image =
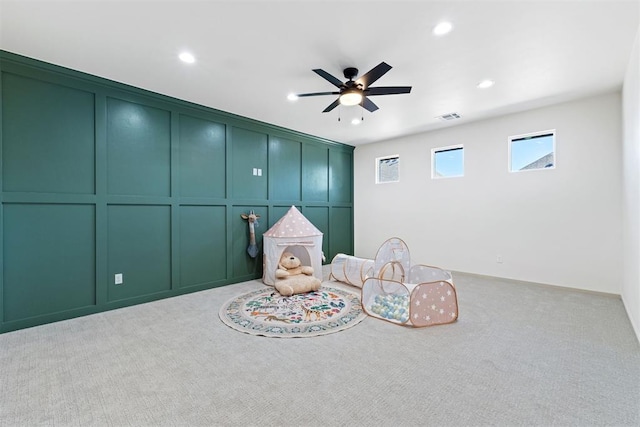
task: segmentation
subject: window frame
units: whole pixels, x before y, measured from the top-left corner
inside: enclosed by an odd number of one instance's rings
[[[461,178],[465,176],[465,165],[464,144],[457,144],[453,145],[433,148],[431,150],[431,179],[440,179],[457,178]],[[462,150],[462,174],[458,175],[440,176],[436,175],[436,154],[438,153],[450,151],[455,151],[457,150]]]
[[[375,184],[384,184],[395,183],[400,182],[400,158],[399,154],[388,155],[375,158]],[[390,159],[397,159],[397,167],[398,169],[397,180],[391,181],[380,181],[380,162],[386,160]]]
[[[508,139],[508,159],[507,166],[509,173],[528,172],[544,170],[552,170],[556,169],[557,161],[557,147],[556,143],[557,135],[556,129],[548,129],[548,130],[532,132],[524,134],[509,136]],[[544,137],[552,135],[553,165],[549,167],[543,167],[527,169],[521,169],[513,170],[512,163],[512,145],[514,141]]]

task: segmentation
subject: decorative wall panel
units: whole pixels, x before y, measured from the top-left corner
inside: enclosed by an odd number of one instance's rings
[[[329,141],[16,55],[0,51],[1,114],[0,228],[0,332],[2,332],[262,277],[262,234],[294,204],[324,232],[323,250],[330,261],[334,251],[352,251],[352,147]],[[254,258],[247,253],[250,237],[247,221],[239,216],[254,209],[261,217],[254,237],[260,253]],[[116,275],[121,275],[122,283],[116,283]]]

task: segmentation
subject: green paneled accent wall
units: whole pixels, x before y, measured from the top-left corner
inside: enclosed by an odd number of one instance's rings
[[[94,94],[53,83],[41,81],[8,73],[2,73],[2,96],[5,101],[2,111],[2,146],[3,190],[7,192],[20,192],[93,194],[95,190],[94,179],[95,149]]]
[[[353,175],[352,167],[353,163],[352,153],[329,151],[329,188],[330,202],[349,203],[353,200],[352,190],[352,180],[344,178]]]
[[[180,196],[185,197],[225,198],[226,193],[226,125],[206,120],[192,117],[181,114],[179,123],[180,131],[179,157],[180,185]]]
[[[227,257],[226,206],[180,206],[180,249],[179,254],[180,276],[179,287],[187,287],[212,283],[223,280],[227,277],[226,272]]]
[[[353,147],[246,118],[9,53],[0,50],[0,240],[0,333],[262,277],[262,235],[295,204],[324,233],[323,248],[328,263],[337,252],[351,253],[353,246]],[[253,209],[261,216],[256,232],[259,254],[255,259],[248,255],[249,227],[241,215]],[[116,284],[115,274],[122,274],[122,284]]]
[[[267,144],[268,138],[266,134],[235,127],[232,130],[232,182],[233,190],[232,194],[235,199],[246,199],[263,200],[267,199]],[[260,170],[259,175],[253,175],[254,169]]]
[[[109,194],[120,195],[170,196],[171,163],[171,152],[170,141],[171,137],[170,112],[160,109],[112,98],[107,98],[107,164],[108,176],[107,185]]]
[[[352,208],[348,207],[332,207],[330,210],[329,226],[330,242],[329,251],[332,257],[338,253],[353,254],[353,233]]]
[[[319,202],[328,202],[328,184],[329,170],[328,157],[329,149],[322,146],[305,145],[303,152],[302,171],[302,198],[304,201]]]
[[[270,199],[283,201],[290,200],[295,201],[301,199],[301,143],[281,138],[272,138],[269,145],[270,163],[270,180],[271,184],[270,195]]]
[[[96,304],[95,277],[95,207],[90,205],[60,204],[18,204],[8,203],[3,206],[3,289],[4,305],[3,322],[9,322],[41,316],[46,314],[63,312]]]
[[[169,291],[171,287],[171,214],[170,206],[136,205],[110,205],[108,210],[108,302]],[[115,274],[123,274],[123,284],[115,284]]]

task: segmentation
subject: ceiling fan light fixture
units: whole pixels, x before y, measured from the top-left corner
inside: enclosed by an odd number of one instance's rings
[[[341,104],[347,106],[352,106],[357,105],[361,103],[363,98],[361,91],[355,90],[347,90],[341,94],[339,98]]]
[[[351,106],[360,105],[363,109],[372,113],[380,108],[368,98],[371,96],[400,94],[407,94],[411,92],[411,86],[400,86],[372,87],[371,85],[388,72],[392,67],[384,62],[382,62],[354,81],[358,71],[355,67],[349,67],[344,69],[344,74],[348,81],[344,82],[325,71],[321,69],[313,69],[314,72],[337,88],[330,92],[303,93],[298,95],[300,97],[305,97],[329,95],[338,95],[338,97],[321,112],[325,113],[330,112],[340,105]]]

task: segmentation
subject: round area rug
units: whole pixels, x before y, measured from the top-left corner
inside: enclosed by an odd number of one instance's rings
[[[324,287],[317,291],[285,297],[280,295],[275,288],[269,287],[250,292],[231,299],[222,306],[219,313],[221,320],[233,329],[250,334],[271,337],[310,337],[328,334],[344,330],[361,322],[366,316],[362,309],[359,295],[340,289]]]

